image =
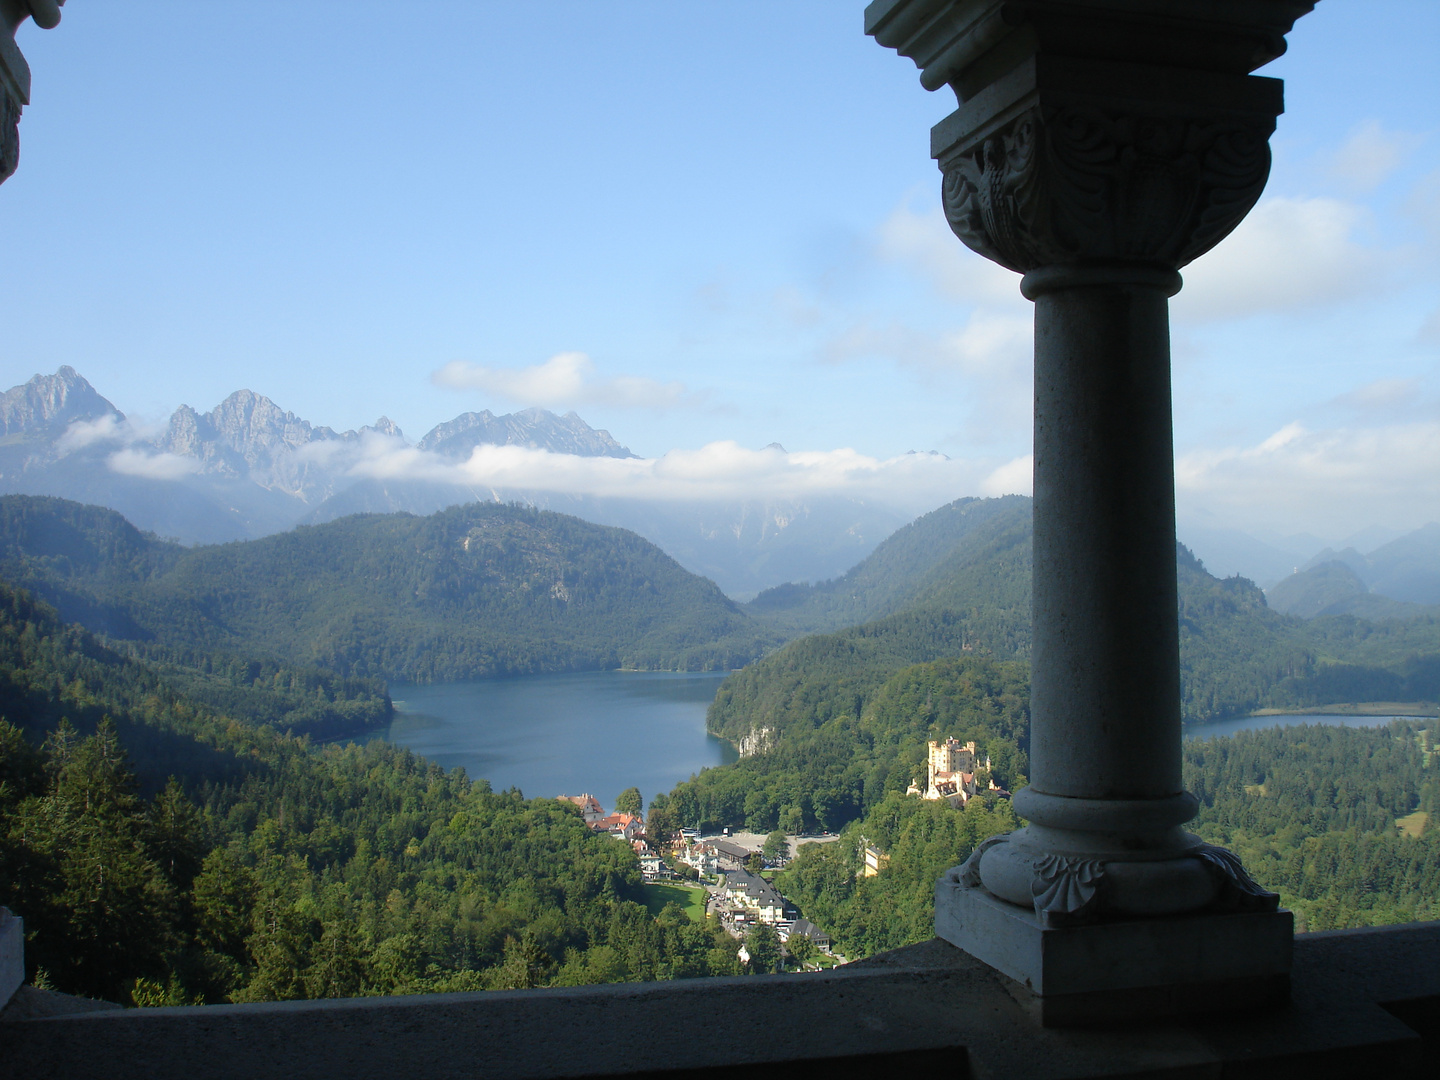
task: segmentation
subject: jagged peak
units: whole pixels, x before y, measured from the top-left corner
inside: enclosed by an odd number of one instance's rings
[[[62,365],[54,375],[36,374],[24,384],[13,387],[0,396],[0,433],[7,434],[40,429],[63,429],[76,420],[91,420],[110,415],[123,419],[123,415],[70,365]]]
[[[381,415],[374,423],[361,428],[359,433],[371,432],[404,440],[404,435],[400,427],[386,416]]]

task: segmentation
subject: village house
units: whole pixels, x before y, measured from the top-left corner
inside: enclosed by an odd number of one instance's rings
[[[558,797],[560,801],[567,801],[579,807],[586,823],[592,825],[605,816],[602,806],[593,795],[586,793],[578,796],[562,795]]]
[[[676,850],[676,857],[679,861],[692,868],[700,875],[712,875],[717,873],[717,859],[713,851],[706,845],[698,843],[687,843]]]
[[[732,903],[754,913],[758,921],[775,925],[786,918],[787,902],[769,882],[744,870],[739,870],[725,874],[723,888],[726,899]]]
[[[736,871],[743,870],[746,861],[752,852],[743,846],[727,840],[715,839],[706,842],[706,846],[714,856],[718,869],[722,871],[731,870]]]
[[[787,920],[777,925],[777,935],[783,943],[787,943],[794,938],[801,937],[808,938],[818,949],[829,952],[830,940],[827,934],[813,923],[802,918],[791,921]]]
[[[605,831],[614,837],[631,843],[644,835],[644,824],[641,815],[614,813],[589,822],[591,828],[596,831]]]
[[[875,877],[889,863],[889,856],[873,845],[867,843],[863,849],[864,877]]]

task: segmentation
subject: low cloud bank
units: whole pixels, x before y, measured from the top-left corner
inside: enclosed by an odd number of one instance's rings
[[[179,480],[198,473],[202,466],[196,458],[162,452],[149,452],[142,449],[128,447],[111,454],[107,459],[107,466],[118,474],[165,481]]]
[[[1267,528],[1287,532],[1307,530],[1323,535],[1351,531],[1360,525],[1380,523],[1406,531],[1440,518],[1440,422],[1312,430],[1299,423],[1290,423],[1256,445],[1194,451],[1181,456],[1176,463],[1177,492],[1182,503],[1200,507],[1240,528]]]
[[[465,460],[423,450],[398,437],[367,429],[356,438],[318,440],[292,451],[295,462],[340,477],[453,485],[473,491],[530,491],[656,501],[747,501],[832,496],[869,500],[910,513],[922,513],[965,495],[1029,494],[1031,483],[1031,457],[956,459],[929,453],[910,453],[882,460],[849,448],[789,452],[775,445],[755,450],[731,441],[716,441],[694,449],[676,449],[656,458],[621,458],[580,456],[515,445],[478,445]],[[108,468],[119,474],[176,482],[203,472],[199,459],[155,450],[126,425],[106,419],[75,423],[63,438],[71,449],[102,444],[121,445],[105,458]]]
[[[930,454],[908,454],[883,460],[848,449],[789,452],[776,447],[754,450],[730,441],[713,442],[697,449],[677,449],[657,458],[622,459],[561,454],[519,446],[480,445],[462,462],[423,452],[394,439],[376,437],[362,441],[359,455],[348,470],[350,475],[388,480],[413,479],[481,489],[526,490],[662,501],[721,501],[810,497],[826,495],[868,499],[919,513],[968,494],[1029,493],[1029,458],[1009,462],[952,460]]]

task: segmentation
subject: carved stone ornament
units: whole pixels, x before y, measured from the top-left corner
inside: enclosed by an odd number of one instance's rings
[[[1105,870],[1105,863],[1097,859],[1055,855],[1048,855],[1034,862],[1034,877],[1031,885],[1035,913],[1046,925],[1058,925],[1086,920],[1093,912]]]
[[[1203,862],[1221,884],[1221,889],[1216,899],[1215,906],[1233,910],[1256,911],[1277,911],[1279,904],[1279,895],[1263,888],[1248,875],[1237,855],[1223,848],[1208,844],[1201,844],[1192,853]]]
[[[1086,260],[1183,266],[1216,245],[1242,220],[1261,195],[1270,167],[1269,139],[1274,119],[1235,117],[1196,119],[1174,116],[1133,116],[1097,107],[1037,104],[977,143],[942,157],[944,212],[953,231],[971,250],[1022,274],[1040,267]]]
[[[955,878],[961,886],[968,888],[983,887],[979,869],[981,857],[987,849],[1005,842],[1009,839],[1009,834],[1001,834],[987,838],[974,848],[969,857],[958,867],[954,869]]]

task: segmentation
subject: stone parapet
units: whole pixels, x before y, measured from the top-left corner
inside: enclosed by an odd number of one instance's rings
[[[824,973],[542,990],[186,1008],[138,1009],[30,1019],[0,1018],[0,1076],[155,1080],[270,1076],[391,1080],[400,1075],[439,1080],[463,1077],[694,1077],[772,1065],[788,1076],[860,1077],[898,1075],[916,1067],[953,1077],[1071,1080],[1116,1076],[1181,1077],[1209,1076],[1428,1077],[1440,1046],[1440,923],[1305,935],[1296,939],[1290,1004],[1262,1014],[1191,1018],[1125,1031],[1045,1028],[1035,1017],[1036,997],[993,969],[938,939]]]

